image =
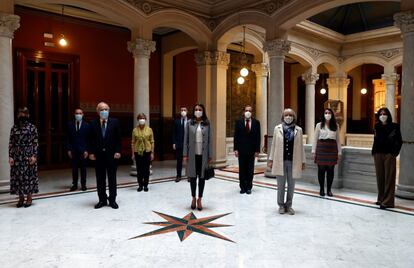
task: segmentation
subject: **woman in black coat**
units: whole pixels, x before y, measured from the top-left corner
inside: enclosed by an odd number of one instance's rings
[[[372,149],[372,154],[374,158],[376,172],[378,192],[378,196],[376,204],[380,206],[381,209],[390,208],[394,207],[396,172],[396,158],[400,151],[402,144],[402,138],[399,125],[392,122],[392,117],[390,111],[386,108],[380,108],[376,114],[377,120],[374,129],[374,141]]]

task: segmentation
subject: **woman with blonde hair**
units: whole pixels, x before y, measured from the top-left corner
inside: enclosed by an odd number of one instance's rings
[[[288,108],[283,111],[281,121],[283,121],[274,128],[272,144],[269,158],[268,167],[271,168],[271,174],[277,177],[278,192],[277,197],[279,208],[279,213],[282,214],[287,213],[291,215],[296,214],[292,206],[292,202],[295,185],[295,179],[302,178],[302,171],[305,167],[306,158],[304,149],[302,128],[296,125],[296,114],[292,109]],[[287,197],[285,202],[285,186],[287,182]]]

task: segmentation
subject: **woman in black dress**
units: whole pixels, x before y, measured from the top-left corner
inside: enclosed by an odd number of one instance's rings
[[[28,122],[29,116],[29,111],[26,107],[18,109],[17,123],[12,127],[9,142],[9,163],[11,167],[10,193],[13,194],[19,195],[19,200],[16,207],[29,207],[32,203],[32,194],[38,192],[37,156],[38,148],[38,136],[36,127],[32,124]],[[26,194],[26,203],[24,203],[25,199]]]

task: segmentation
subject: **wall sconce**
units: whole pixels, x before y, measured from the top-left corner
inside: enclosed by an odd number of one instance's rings
[[[363,95],[367,94],[367,89],[366,88],[362,88],[361,91],[362,96]]]

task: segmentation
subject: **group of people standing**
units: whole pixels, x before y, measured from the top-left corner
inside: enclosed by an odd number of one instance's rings
[[[110,107],[102,101],[96,108],[98,117],[89,123],[83,120],[83,111],[79,108],[75,110],[73,121],[69,122],[67,150],[72,166],[72,186],[69,191],[78,190],[78,179],[80,170],[81,191],[86,191],[86,172],[87,158],[95,162],[98,202],[95,206],[96,210],[109,204],[114,209],[120,208],[116,202],[117,190],[117,181],[116,177],[118,161],[121,156],[121,132],[118,120],[109,116]],[[211,163],[213,154],[211,124],[207,116],[204,105],[196,104],[193,108],[191,119],[185,106],[180,108],[181,117],[174,122],[173,137],[173,148],[176,153],[176,183],[182,179],[183,162],[187,162],[186,168],[192,196],[191,209],[203,210],[202,200],[205,184],[205,172]],[[272,175],[276,176],[278,189],[277,200],[280,214],[295,214],[292,203],[296,179],[301,178],[306,162],[302,128],[296,124],[297,120],[296,114],[292,109],[288,108],[283,111],[280,124],[275,126],[267,163]],[[37,158],[38,152],[38,136],[36,127],[29,122],[29,111],[26,107],[18,110],[16,123],[11,130],[9,148],[9,163],[11,167],[11,193],[19,196],[17,207],[29,207],[32,203],[32,194],[38,192]],[[402,139],[399,125],[393,122],[388,108],[381,108],[377,113],[377,120],[374,130],[374,144],[372,150],[376,169],[378,190],[377,204],[382,208],[394,207],[394,198],[396,174],[396,158],[402,146]],[[318,167],[319,195],[325,197],[325,177],[327,182],[326,194],[333,197],[332,188],[334,176],[334,168],[341,156],[341,143],[339,137],[339,126],[331,109],[326,107],[321,121],[315,127],[315,138],[312,144],[312,158]],[[251,105],[245,105],[241,119],[236,121],[234,132],[234,152],[239,164],[239,178],[240,194],[252,194],[255,159],[259,156],[261,135],[260,122],[253,117],[253,109]],[[148,125],[146,115],[141,112],[137,117],[138,124],[132,131],[131,147],[132,159],[135,160],[137,171],[138,192],[149,190],[150,163],[154,158],[154,133]],[[106,192],[106,182],[108,182],[109,197]],[[287,185],[287,193],[285,199],[285,189]]]

